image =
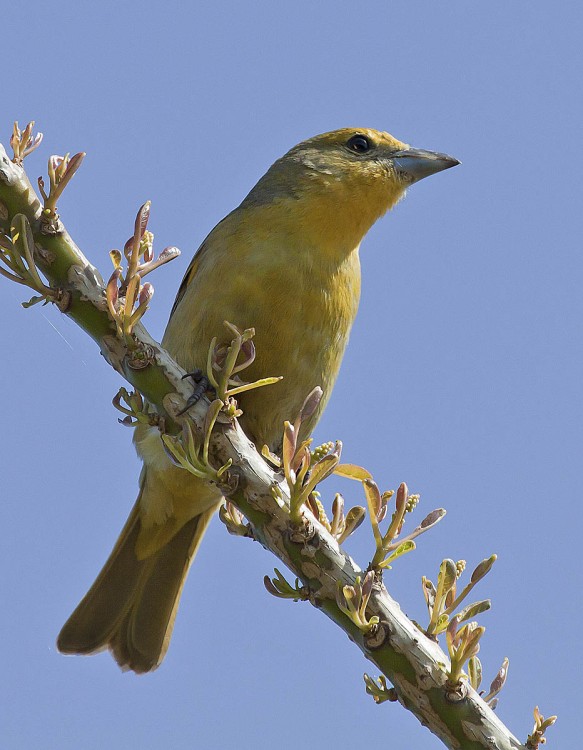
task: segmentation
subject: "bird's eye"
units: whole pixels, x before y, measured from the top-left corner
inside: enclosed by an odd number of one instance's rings
[[[363,135],[355,135],[349,139],[346,145],[352,151],[359,154],[363,154],[367,152],[371,149],[372,145],[369,139]]]

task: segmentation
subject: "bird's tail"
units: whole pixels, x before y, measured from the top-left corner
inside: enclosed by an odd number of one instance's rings
[[[142,673],[156,669],[163,659],[168,647],[181,593],[188,571],[210,519],[216,510],[216,506],[187,521],[167,543],[148,557],[140,560],[136,554],[136,544],[140,530],[140,503],[143,488],[113,550],[95,582],[63,627],[58,637],[57,646],[62,653],[75,654],[90,654],[109,648],[120,667]]]

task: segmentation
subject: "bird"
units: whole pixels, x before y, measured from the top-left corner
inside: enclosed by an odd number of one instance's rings
[[[248,381],[277,374],[284,377],[278,384],[239,394],[240,425],[257,447],[267,446],[275,454],[281,447],[284,420],[295,419],[307,395],[319,385],[324,393],[314,413],[301,426],[310,435],[332,392],[360,300],[360,243],[374,223],[401,200],[412,183],[460,163],[446,154],[414,148],[385,132],[364,128],[343,128],[312,137],[296,145],[270,167],[240,204],[211,231],[193,257],[176,297],[161,344],[187,373],[205,366],[210,340],[228,344],[233,336],[225,329],[224,320],[242,329],[255,328],[256,359],[246,372]],[[206,529],[223,500],[219,490],[174,465],[166,455],[157,427],[137,426],[134,441],[143,463],[138,497],[103,570],[58,634],[58,649],[65,654],[90,654],[109,649],[120,668],[142,674],[158,668],[168,649],[180,597],[190,567]]]

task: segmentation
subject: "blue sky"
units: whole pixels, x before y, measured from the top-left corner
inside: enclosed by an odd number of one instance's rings
[[[172,3],[53,2],[49,6],[34,1],[2,22],[3,89],[0,140],[7,145],[12,121],[35,119],[46,140],[26,164],[32,179],[45,171],[48,154],[85,150],[89,156],[58,208],[69,230],[92,261],[107,273],[108,251],[126,241],[138,205],[150,198],[157,249],[176,244],[184,256],[156,274],[154,306],[145,323],[159,337],[189,258],[211,227],[237,204],[274,159],[300,140],[325,130],[354,125],[384,129],[415,146],[453,153],[464,165],[422,182],[368,236],[362,247],[363,298],[339,381],[315,437],[344,440],[344,459],[366,465],[384,490],[404,480],[422,496],[418,519],[434,507],[446,506],[449,516],[386,576],[389,590],[413,618],[425,620],[420,576],[434,576],[442,557],[465,558],[471,566],[495,551],[500,559],[476,594],[493,599],[481,653],[487,685],[506,655],[511,668],[497,713],[522,740],[531,729],[533,707],[560,715],[548,747],[572,747],[581,734],[574,718],[580,710],[577,624],[581,617],[581,274],[580,43],[583,13],[576,2],[486,3],[370,2],[360,5],[339,1]],[[309,606],[271,599],[261,581],[275,561],[257,545],[231,537],[214,522],[189,577],[168,656],[158,672],[141,678],[121,673],[109,656],[63,657],[54,648],[57,632],[105,560],[135,498],[139,468],[127,429],[120,427],[110,401],[121,384],[89,339],[52,308],[21,310],[22,290],[0,279],[2,330],[3,451],[0,460],[4,541],[0,548],[4,648],[0,707],[1,745],[10,750],[128,748],[296,748],[300,742],[315,747],[366,747],[379,740],[394,747],[438,748],[442,745],[398,705],[374,706],[361,680],[369,665],[339,630]],[[347,547],[363,566],[371,557],[371,533],[364,525]],[[322,489],[328,503],[338,488],[350,503],[363,502],[358,486],[338,479]]]

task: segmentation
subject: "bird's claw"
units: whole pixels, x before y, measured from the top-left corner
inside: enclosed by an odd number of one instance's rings
[[[207,377],[200,368],[196,368],[196,369],[182,376],[182,379],[191,378],[195,384],[195,385],[191,394],[187,400],[186,405],[178,414],[180,417],[199,401],[206,391],[213,390]]]

